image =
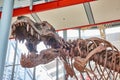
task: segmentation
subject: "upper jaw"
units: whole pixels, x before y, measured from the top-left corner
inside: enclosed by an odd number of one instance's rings
[[[24,39],[28,38],[26,37],[30,38],[34,37],[33,36],[38,40],[47,42],[46,41],[48,42],[50,40],[47,40],[51,38],[50,37],[55,39],[57,43],[60,43],[59,38],[59,37],[55,31],[55,30],[51,25],[50,26],[48,22],[43,21],[43,23],[36,23],[32,21],[32,20],[27,17],[21,16],[22,17],[18,17],[18,18],[12,25],[12,35],[19,40],[21,39],[21,37],[25,36]],[[23,36],[20,35],[20,37],[18,32],[20,32],[20,34],[23,34]],[[28,35],[26,34],[30,34],[31,37],[28,37]]]
[[[19,30],[20,32],[20,28],[22,32],[20,33],[25,33],[25,35],[28,34],[32,35],[31,36],[35,35],[33,36],[36,37],[39,41],[40,39],[40,34],[36,32],[34,28],[32,27],[36,27],[34,25],[35,23],[34,22],[27,19],[23,19],[19,20],[16,20],[12,25],[12,34],[11,32],[12,36],[16,37],[17,34],[16,34]],[[21,35],[21,37],[22,37],[22,36]],[[27,37],[26,36],[26,38],[27,38]]]

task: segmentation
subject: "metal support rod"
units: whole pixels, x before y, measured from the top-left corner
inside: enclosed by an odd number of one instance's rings
[[[24,68],[24,80],[26,80],[26,68]]]
[[[45,0],[45,2],[48,2],[50,0]]]
[[[67,40],[67,30],[64,30],[63,32],[63,36],[64,40]],[[63,65],[64,72],[63,70],[64,74],[63,72],[64,76],[64,80],[66,80],[66,71]]]
[[[79,28],[78,30],[79,34],[79,38],[81,39],[81,29]]]
[[[11,22],[13,9],[14,1],[15,0],[4,0],[4,2],[2,12],[1,22],[0,29],[0,46],[1,44],[0,49],[0,80],[2,80],[4,71],[4,67],[6,58],[6,54],[7,50],[8,40],[10,29]]]
[[[66,80],[66,71],[63,64],[63,79]]]
[[[67,30],[64,30],[63,32],[63,36],[64,40],[67,40]]]
[[[32,10],[33,8],[33,0],[30,0],[30,5],[29,9]]]
[[[83,5],[88,19],[90,25],[91,24],[95,24],[94,16],[93,15],[90,4],[89,2],[85,3]]]
[[[38,13],[31,13],[31,15],[36,22],[41,23],[42,21],[37,14]]]
[[[33,72],[33,80],[36,80],[36,67],[34,67]]]
[[[10,47],[11,41],[7,41],[9,42],[7,51],[6,55],[7,53],[6,57],[6,61],[9,61],[10,54],[9,54],[11,49],[11,45]],[[6,64],[9,64],[9,62],[6,62]],[[7,65],[3,66],[5,67],[9,66]]]
[[[56,80],[59,80],[59,65],[58,58],[56,58]]]
[[[14,57],[12,70],[11,80],[15,79],[14,78],[15,65],[17,53],[18,41],[16,39],[15,48]]]

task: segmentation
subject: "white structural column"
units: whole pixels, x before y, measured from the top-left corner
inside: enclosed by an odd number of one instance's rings
[[[11,22],[13,9],[14,1],[15,0],[4,0],[3,6],[1,19],[0,30],[0,80],[2,80],[4,71],[4,67],[6,58],[6,54],[7,50],[8,40],[10,29]]]

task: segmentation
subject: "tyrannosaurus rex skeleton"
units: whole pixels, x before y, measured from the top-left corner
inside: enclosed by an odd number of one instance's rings
[[[68,76],[74,77],[78,80],[78,78],[76,74],[75,69],[79,71],[83,79],[84,79],[84,76],[82,74],[82,73],[86,73],[90,78],[92,80],[108,80],[110,79],[115,80],[120,79],[120,53],[116,47],[114,46],[109,42],[103,39],[97,38],[98,37],[94,37],[87,39],[79,39],[71,41],[66,41],[59,36],[56,32],[53,26],[48,23],[49,22],[44,21],[40,23],[37,23],[33,21],[28,17],[24,16],[19,16],[16,21],[12,24],[12,35],[17,39],[20,41],[22,41],[26,40],[26,46],[30,53],[30,54],[27,55],[23,54],[22,53],[20,62],[22,67],[31,68],[41,64],[45,64],[48,63],[58,57],[63,61],[64,66],[66,70],[66,80]],[[48,49],[42,50],[39,54],[35,54],[37,53],[36,47],[42,40],[46,46],[47,45],[51,47]]]

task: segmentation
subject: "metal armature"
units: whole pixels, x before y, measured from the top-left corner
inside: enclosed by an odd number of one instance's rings
[[[30,0],[30,5],[29,9],[32,10],[33,8],[33,0]]]

